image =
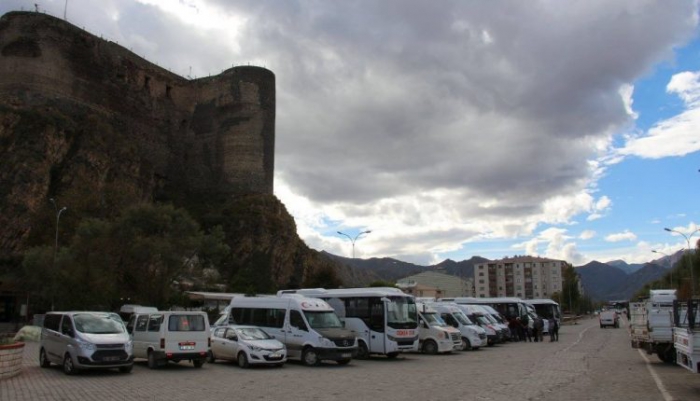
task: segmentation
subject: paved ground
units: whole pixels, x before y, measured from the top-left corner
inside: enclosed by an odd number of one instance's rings
[[[631,349],[626,329],[600,329],[596,320],[586,320],[577,325],[562,327],[560,341],[553,343],[512,343],[472,352],[433,356],[414,354],[403,355],[394,360],[377,357],[367,361],[353,361],[348,367],[329,363],[321,367],[311,368],[292,362],[281,368],[257,368],[244,370],[231,363],[206,364],[202,369],[195,369],[188,363],[172,364],[161,370],[149,370],[143,362],[138,362],[131,374],[121,374],[115,371],[86,372],[76,376],[65,376],[59,368],[41,369],[38,365],[38,346],[30,343],[25,349],[25,368],[20,376],[0,382],[0,400],[200,400],[221,398],[247,400],[416,400],[484,400],[523,401],[632,400],[636,401],[677,400],[700,400],[700,377],[680,367],[664,365],[654,357],[649,357],[649,364],[637,350]],[[651,375],[649,366],[661,383],[662,392]]]

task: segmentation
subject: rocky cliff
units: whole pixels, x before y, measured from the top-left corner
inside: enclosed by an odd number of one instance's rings
[[[112,218],[129,206],[144,202],[168,202],[187,209],[205,228],[213,224],[224,225],[233,254],[227,268],[234,274],[253,278],[269,289],[310,284],[325,274],[332,283],[340,266],[311,250],[297,236],[293,219],[273,194],[275,93],[273,73],[258,67],[235,67],[217,76],[198,80],[185,79],[152,64],[116,44],[102,40],[62,20],[38,13],[14,12],[0,17],[0,226],[0,259],[7,269],[17,265],[23,252],[30,246],[53,244],[56,210],[49,199],[57,199],[56,207],[69,207],[61,216],[60,236],[67,239],[81,220],[89,217]],[[352,276],[346,271],[340,272],[346,279]]]

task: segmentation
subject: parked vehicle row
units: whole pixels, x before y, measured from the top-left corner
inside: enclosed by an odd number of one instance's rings
[[[324,361],[333,361],[342,365],[350,363],[353,358],[367,358],[371,354],[380,354],[392,359],[402,352],[446,353],[458,350],[473,350],[507,340],[508,328],[502,323],[500,314],[489,307],[448,302],[421,302],[395,288],[309,289],[282,291],[275,295],[251,297],[234,297],[219,319],[211,327],[206,313],[197,311],[159,311],[154,308],[127,304],[118,314],[103,312],[50,312],[45,317],[40,346],[40,365],[44,367],[59,363],[67,375],[89,368],[116,368],[125,373],[131,372],[135,358],[145,360],[150,369],[160,368],[170,362],[190,361],[195,368],[201,368],[206,361],[229,360],[244,368],[255,364],[281,366],[289,359],[296,359],[309,366],[317,365]]]

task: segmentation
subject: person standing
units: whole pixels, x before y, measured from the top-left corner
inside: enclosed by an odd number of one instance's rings
[[[534,319],[534,330],[535,342],[542,342],[543,340],[543,336],[544,322],[542,318],[538,316]]]
[[[550,342],[558,341],[559,338],[558,335],[559,326],[557,320],[553,317],[549,319],[549,324]]]

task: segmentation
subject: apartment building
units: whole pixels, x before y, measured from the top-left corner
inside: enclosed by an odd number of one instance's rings
[[[475,293],[477,297],[518,297],[524,299],[550,298],[553,293],[562,291],[563,285],[563,272],[568,264],[564,261],[538,257],[526,256],[517,256],[512,258],[508,258],[476,264],[474,270],[474,279]]]

